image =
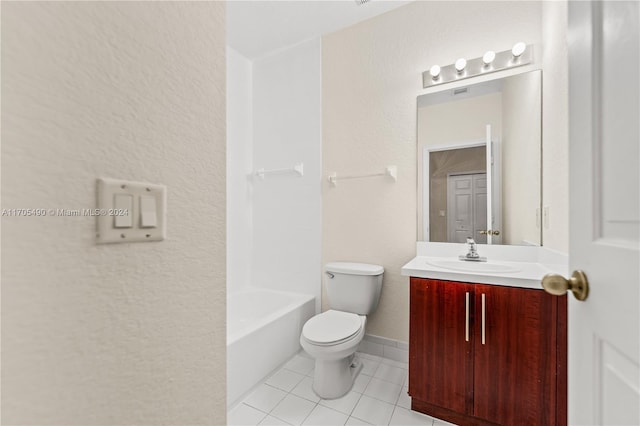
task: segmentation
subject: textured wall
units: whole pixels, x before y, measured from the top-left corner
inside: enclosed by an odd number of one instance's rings
[[[318,309],[320,305],[321,221],[321,119],[321,54],[320,39],[316,38],[265,56],[253,62],[253,167],[269,169],[288,168],[299,162],[304,162],[304,176],[300,177],[292,172],[267,175],[263,181],[253,176],[252,182],[253,236],[253,286],[315,295]]]
[[[168,189],[168,239],[157,243],[95,245],[95,219],[90,217],[2,218],[2,424],[19,425],[225,424],[225,290],[225,7],[223,2],[13,2],[2,4],[2,208],[94,208],[96,179],[101,176],[166,184]]]
[[[536,2],[416,2],[367,21],[323,37],[323,172],[368,173],[382,171],[387,164],[398,165],[398,182],[394,184],[381,178],[343,182],[336,189],[323,184],[323,261],[344,260],[361,261],[382,264],[386,269],[380,305],[367,324],[368,333],[408,341],[408,278],[400,276],[400,267],[415,255],[416,227],[416,96],[422,94],[421,73],[435,63],[449,64],[459,57],[477,57],[488,49],[501,50],[509,49],[516,41],[522,40],[539,46],[541,42],[541,4]]]

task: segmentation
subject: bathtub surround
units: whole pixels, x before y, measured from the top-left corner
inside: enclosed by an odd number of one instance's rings
[[[229,260],[228,299],[228,405],[232,403],[299,350],[299,337],[303,323],[320,309],[321,210],[320,189],[321,168],[320,39],[314,39],[272,53],[251,61],[229,47],[228,112],[229,116],[228,167],[229,192],[228,215]],[[286,168],[300,162],[304,163],[304,177],[293,173],[270,174],[261,179],[254,174],[254,170]],[[258,296],[252,305],[248,302],[259,294],[271,300],[269,295],[288,294],[281,302],[291,297],[299,301],[296,306],[268,304]]]
[[[230,196],[228,229],[230,251],[228,293],[241,291],[247,286],[308,294],[316,297],[318,310],[320,301],[321,217],[320,181],[321,177],[321,116],[320,39],[316,38],[272,53],[254,60],[249,60],[231,48],[228,66],[230,75],[228,84],[229,144],[228,171]],[[290,167],[297,163],[304,163],[304,177],[293,173],[270,174],[263,180],[253,174],[256,169],[274,169]]]
[[[253,387],[300,350],[299,337],[305,322],[315,314],[315,300],[313,296],[259,289],[249,290],[234,293],[228,298],[227,349],[227,407],[232,406]]]
[[[400,267],[415,255],[416,225],[416,96],[430,91],[421,89],[421,73],[434,63],[449,63],[457,57],[475,57],[489,48],[503,50],[511,47],[515,39],[536,46],[535,63],[516,71],[550,68],[555,75],[564,76],[566,57],[564,46],[566,3],[526,2],[416,2],[367,21],[323,37],[322,63],[323,87],[323,171],[348,170],[355,172],[379,169],[390,163],[398,165],[398,182],[393,185],[373,180],[346,183],[338,188],[330,188],[327,181],[323,185],[323,262],[344,259],[382,264],[386,271],[379,308],[369,319],[368,330],[372,334],[402,341],[408,341],[408,280],[400,275]],[[543,245],[566,252],[566,213],[558,199],[566,195],[565,178],[561,176],[556,186],[556,175],[548,173],[544,178],[544,200],[554,200],[549,228],[544,230]],[[564,153],[569,142],[563,136],[567,123],[561,118],[543,128],[543,152],[552,144],[550,151]],[[554,83],[555,91],[545,89],[547,77],[543,75],[543,110],[553,105],[562,117],[566,100],[566,81],[561,78]],[[564,235],[548,238],[552,234]]]
[[[221,2],[2,2],[2,208],[95,208],[97,176],[161,183],[167,186],[167,240],[145,244],[95,245],[95,217],[2,217],[2,424],[73,425],[226,424],[225,345],[225,4]]]
[[[304,163],[304,176],[300,177],[294,173],[270,175],[263,180],[252,176],[252,286],[313,295],[316,299],[318,310],[320,305],[321,247],[321,198],[320,191],[321,169],[321,50],[320,39],[316,38],[276,52],[253,61],[252,82],[252,126],[253,130],[252,151],[253,169],[269,169],[291,167],[297,163]]]

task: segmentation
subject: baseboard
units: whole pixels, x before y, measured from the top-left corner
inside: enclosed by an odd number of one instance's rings
[[[361,352],[386,358],[399,362],[408,363],[408,344],[409,343],[373,335],[366,334],[361,343],[358,350]]]

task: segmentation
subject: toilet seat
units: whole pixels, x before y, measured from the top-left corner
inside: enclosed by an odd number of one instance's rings
[[[333,310],[329,310],[325,312],[315,316],[307,321],[304,326],[302,332],[302,336],[310,343],[320,346],[330,346],[342,343],[354,337],[361,330],[363,323],[362,317],[356,314]]]

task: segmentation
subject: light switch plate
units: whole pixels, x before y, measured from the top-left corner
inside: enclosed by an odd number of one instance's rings
[[[550,221],[549,214],[550,214],[548,205],[547,207],[546,205],[543,210],[543,219],[544,229],[549,229],[550,225]]]
[[[97,243],[116,243],[158,241],[166,239],[166,189],[165,185],[127,181],[100,177],[97,181],[97,208],[94,212],[97,220],[97,228],[96,239]],[[140,201],[143,196],[156,196],[156,208],[157,226],[152,228],[141,228]],[[133,196],[132,211],[126,212],[116,208],[115,204],[116,196],[123,194]],[[116,216],[126,213],[131,214],[132,228],[115,228]]]

